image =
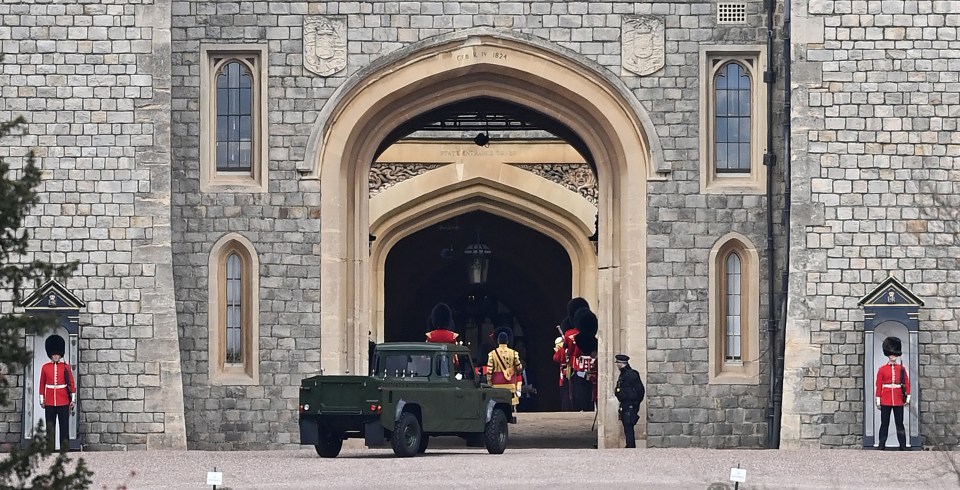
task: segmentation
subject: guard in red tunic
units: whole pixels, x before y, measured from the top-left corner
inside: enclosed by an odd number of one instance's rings
[[[575,324],[579,332],[575,337],[575,342],[583,354],[580,360],[580,364],[586,373],[585,379],[591,383],[591,406],[595,405],[598,399],[598,365],[596,361],[598,346],[596,335],[598,331],[598,317],[587,307],[582,307],[575,313],[574,320]]]
[[[566,352],[564,346],[564,336],[562,336],[562,331],[560,324],[556,327],[561,331],[561,336],[555,339],[553,361],[559,365],[559,377],[558,384],[560,393],[561,411],[569,411],[571,407],[570,386],[570,379],[569,381],[570,372],[568,368],[569,362],[566,357]],[[562,321],[564,325],[570,325],[566,318]]]
[[[69,413],[75,407],[76,397],[76,389],[75,378],[68,363],[63,360],[65,349],[65,341],[60,335],[52,335],[45,340],[45,350],[51,362],[45,363],[41,368],[38,387],[40,404],[45,409],[45,415],[47,442],[50,451],[54,451],[55,447],[57,423],[59,423],[60,437],[60,452],[66,452],[69,448]]]
[[[428,323],[429,330],[426,334],[426,341],[436,343],[445,343],[456,344],[459,334],[454,331],[455,327],[452,317],[452,312],[449,306],[444,303],[439,303],[432,308]]]
[[[557,353],[553,360],[564,366],[562,361],[566,361],[567,378],[569,382],[570,406],[571,411],[593,411],[593,404],[591,398],[591,385],[587,378],[587,366],[583,362],[584,354],[576,340],[581,331],[575,321],[576,313],[581,309],[589,309],[588,304],[584,298],[577,297],[570,300],[567,305],[568,316],[564,319],[570,327],[563,334],[563,342],[562,355]]]
[[[900,451],[906,450],[906,435],[903,420],[904,405],[908,404],[910,400],[910,389],[909,380],[905,368],[898,362],[898,358],[902,355],[901,342],[898,337],[887,337],[882,344],[883,354],[888,357],[888,362],[880,367],[877,372],[875,390],[876,404],[881,412],[881,425],[879,431],[878,445],[881,450],[885,450],[891,411],[894,416]]]

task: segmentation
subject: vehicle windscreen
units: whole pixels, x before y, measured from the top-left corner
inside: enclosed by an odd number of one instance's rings
[[[458,380],[475,380],[475,372],[468,354],[458,354],[460,353],[455,354],[454,361],[456,372],[455,378]]]
[[[430,355],[387,354],[381,357],[381,361],[378,365],[377,375],[384,377],[427,377],[431,375],[432,359]]]

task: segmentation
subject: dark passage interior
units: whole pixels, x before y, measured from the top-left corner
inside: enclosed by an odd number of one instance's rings
[[[495,342],[491,335],[495,329],[504,326],[511,328],[514,334],[513,348],[519,350],[527,375],[525,382],[538,390],[521,400],[520,411],[559,411],[558,367],[552,360],[554,340],[560,335],[556,327],[565,314],[565,306],[571,295],[572,272],[569,256],[557,242],[538,232],[515,222],[481,211],[461,215],[408,236],[393,246],[386,260],[385,283],[384,341],[424,341],[430,309],[438,302],[445,302],[452,308],[457,331],[464,344],[469,346],[479,363],[484,363]],[[486,283],[472,285],[468,279],[468,258],[463,251],[479,240],[491,250]]]

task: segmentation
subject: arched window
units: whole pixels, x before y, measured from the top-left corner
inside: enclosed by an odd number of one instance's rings
[[[722,45],[718,46],[700,45],[700,126],[699,135],[700,175],[701,193],[762,194],[766,187],[766,171],[763,162],[766,149],[766,103],[767,86],[763,81],[766,64],[765,46]]]
[[[760,335],[759,300],[760,296],[759,255],[749,239],[739,233],[730,233],[717,241],[710,253],[709,260],[709,382],[717,384],[759,384],[759,345]]]
[[[741,260],[739,255],[735,252],[730,252],[727,256],[724,273],[725,277],[724,306],[725,329],[724,355],[725,362],[741,362],[741,341],[742,301],[741,291],[742,287]]]
[[[209,379],[211,384],[259,384],[259,313],[258,308],[259,264],[256,252],[251,242],[241,235],[232,232],[218,241],[210,252],[209,265],[208,336]]]
[[[220,65],[216,77],[216,171],[241,172],[250,172],[252,165],[251,161],[253,138],[253,73],[250,66],[238,60],[231,60]]]
[[[242,262],[238,253],[232,251],[227,257],[225,271],[226,286],[224,292],[224,304],[226,311],[225,325],[226,337],[225,364],[242,364],[243,358],[242,331],[244,322],[242,292]]]
[[[751,134],[752,130],[751,105],[751,80],[744,66],[737,62],[728,62],[720,67],[715,76],[714,84],[715,149],[715,168],[718,173],[749,173],[751,168]]]
[[[200,49],[202,66],[200,73],[200,192],[267,192],[267,143],[268,139],[267,108],[267,45],[244,44],[240,45],[202,45]]]

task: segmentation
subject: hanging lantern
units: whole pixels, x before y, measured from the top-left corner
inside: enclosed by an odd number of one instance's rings
[[[482,285],[487,282],[489,263],[489,258],[492,253],[491,249],[486,245],[480,241],[479,234],[474,243],[465,248],[464,253],[467,257],[468,283],[472,285]]]

